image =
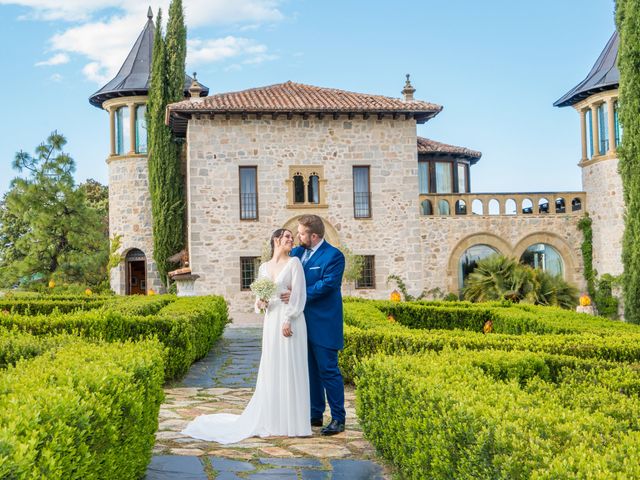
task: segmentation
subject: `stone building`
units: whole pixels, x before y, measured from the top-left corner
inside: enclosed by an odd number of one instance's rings
[[[415,90],[407,79],[400,99],[287,82],[253,89],[207,96],[207,89],[194,81],[188,98],[167,108],[167,122],[174,134],[185,139],[184,168],[186,183],[188,269],[193,273],[190,294],[223,294],[236,310],[248,309],[252,302],[249,288],[266,240],[274,229],[285,226],[295,231],[298,216],[312,212],[325,219],[328,241],[365,257],[362,279],[344,289],[352,294],[385,299],[396,285],[386,282],[390,274],[403,278],[413,294],[425,290],[457,293],[478,259],[499,252],[560,275],[584,289],[581,234],[576,225],[587,210],[594,219],[594,261],[599,273],[620,273],[621,267],[619,248],[622,231],[622,200],[615,148],[619,138],[616,113],[617,75],[615,64],[618,37],[614,36],[587,78],[555,104],[572,105],[581,113],[583,142],[582,168],[584,192],[474,193],[471,188],[471,173],[482,154],[417,136],[416,125],[431,120],[442,107],[414,98]],[[111,150],[109,157],[110,233],[123,235],[123,263],[112,272],[112,288],[119,294],[144,292],[145,288],[162,289],[153,257],[143,118],[139,112],[144,107],[149,80],[153,26],[151,18],[116,78],[91,97],[91,103],[110,112]],[[607,132],[616,132],[612,142]]]

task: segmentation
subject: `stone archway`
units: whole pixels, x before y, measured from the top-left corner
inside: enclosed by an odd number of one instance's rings
[[[579,262],[571,248],[563,239],[555,234],[548,232],[537,232],[528,235],[519,240],[513,250],[513,256],[519,260],[527,248],[532,245],[540,243],[547,244],[556,249],[560,255],[564,264],[564,278],[572,283],[576,285],[581,285],[581,281],[582,277]]]
[[[499,253],[506,256],[512,256],[513,249],[509,243],[503,239],[493,234],[486,232],[482,232],[469,235],[461,240],[453,249],[450,255],[447,268],[447,280],[449,291],[454,292],[458,291],[459,287],[458,282],[458,266],[460,258],[468,248],[478,244],[486,245],[494,249]]]
[[[147,262],[146,255],[140,250],[136,248],[129,249],[124,256],[125,278],[125,295],[131,295],[140,294],[145,295],[147,292]]]
[[[325,234],[324,238],[332,245],[339,248],[341,244],[339,234],[335,228],[325,217],[321,217],[323,221],[325,228]],[[298,223],[298,219],[303,215],[298,215],[291,218],[286,222],[284,224],[282,228],[288,229],[294,233],[294,236],[297,231]]]

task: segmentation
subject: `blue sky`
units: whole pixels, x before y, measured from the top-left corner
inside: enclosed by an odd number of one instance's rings
[[[499,0],[314,1],[310,0],[183,0],[189,32],[188,72],[197,71],[199,80],[216,93],[291,81],[399,98],[406,74],[410,72],[416,98],[444,105],[444,109],[436,118],[418,127],[418,135],[482,151],[483,157],[470,173],[474,192],[525,192],[581,190],[580,171],[576,165],[580,155],[579,119],[572,107],[557,109],[551,104],[586,76],[614,29],[614,0],[538,0],[534,2]],[[14,155],[20,148],[30,152],[56,128],[68,138],[67,152],[76,160],[78,182],[90,177],[107,183],[108,114],[88,104],[88,97],[114,75],[146,22],[147,4],[122,0],[0,0],[0,56],[3,114],[0,118],[0,194],[5,192],[16,173],[10,168]],[[168,0],[149,4],[166,12]]]

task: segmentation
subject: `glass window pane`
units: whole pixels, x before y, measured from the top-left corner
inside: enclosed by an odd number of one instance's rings
[[[240,167],[240,218],[244,220],[249,219],[257,219],[257,174],[256,167]]]
[[[373,255],[362,255],[363,261],[363,266],[360,278],[356,280],[355,285],[357,289],[371,288],[375,288],[375,263]]]
[[[304,190],[304,183],[302,175],[298,174],[293,176],[294,186],[294,203],[304,203],[305,199]]]
[[[467,165],[459,163],[457,166],[458,176],[458,192],[461,193],[466,193],[467,191],[466,166]]]
[[[558,251],[550,245],[542,243],[540,243],[529,246],[523,254],[520,260],[523,263],[542,270],[553,275],[563,275],[563,261]]]
[[[116,109],[115,120],[116,152],[117,155],[125,155],[129,150],[130,146],[129,111],[128,107],[124,106]]]
[[[469,248],[464,252],[459,261],[458,275],[459,279],[459,288],[462,289],[468,276],[477,266],[478,261],[498,253],[494,248],[484,244],[478,244]]]
[[[453,193],[452,184],[453,186],[452,177],[452,164],[449,162],[435,162],[436,172],[436,193]]]
[[[260,257],[240,257],[241,279],[241,290],[250,290],[250,286],[255,280],[257,276],[258,271],[260,262]]]
[[[589,108],[586,113],[586,126],[588,139],[589,151],[589,158],[593,157],[594,153],[593,135],[592,112]]]
[[[309,203],[319,204],[319,177],[316,175],[312,175],[309,177],[308,192],[308,199]]]
[[[355,218],[367,218],[371,216],[370,207],[369,169],[368,165],[367,167],[353,167],[354,195],[354,212]]]
[[[614,102],[614,114],[615,136],[615,143],[616,147],[619,145],[622,137],[622,130],[621,126],[619,122],[619,106],[618,102]]]
[[[136,108],[136,153],[147,153],[147,133],[146,110],[146,105],[138,105]]]
[[[599,154],[605,154],[608,149],[608,124],[607,105],[608,104],[604,103],[599,106],[597,110],[598,114],[599,150]]]
[[[418,165],[419,194],[429,194],[429,162],[419,162]]]

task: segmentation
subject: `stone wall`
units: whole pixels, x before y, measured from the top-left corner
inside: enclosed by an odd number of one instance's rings
[[[109,170],[109,234],[111,238],[115,235],[122,235],[122,246],[120,251],[124,256],[130,250],[135,248],[141,250],[146,255],[147,271],[147,288],[153,288],[157,293],[163,290],[153,258],[153,249],[151,203],[148,185],[148,177],[147,156],[141,155],[112,157],[108,160]],[[111,271],[111,288],[118,294],[126,294],[126,286],[125,261]]]
[[[588,193],[588,211],[593,221],[593,265],[599,275],[607,273],[614,275],[620,275],[623,271],[621,256],[622,252],[622,238],[624,231],[624,205],[622,180],[618,172],[618,158],[602,158],[595,161],[587,161],[582,164],[582,175],[583,189]]]
[[[224,295],[235,309],[250,309],[252,304],[251,293],[240,291],[240,256],[260,256],[264,244],[273,230],[293,221],[299,214],[314,213],[324,218],[342,243],[358,254],[376,255],[376,285],[384,291],[386,278],[389,274],[401,272],[411,278],[422,279],[422,255],[418,239],[421,231],[418,204],[416,129],[415,120],[393,119],[331,117],[303,119],[299,116],[260,119],[216,116],[215,119],[191,119],[188,129],[188,163],[189,247],[192,272],[200,276],[196,284],[197,294],[215,293]],[[322,165],[326,180],[326,208],[290,208],[287,192],[289,165]],[[239,217],[239,166],[257,166],[258,177],[259,221],[241,221]],[[372,219],[354,219],[352,169],[354,165],[370,165]],[[379,291],[358,291],[364,294],[378,295]]]
[[[473,245],[484,244],[491,246],[502,254],[519,259],[527,248],[536,243],[547,243],[557,249],[563,259],[565,279],[582,289],[586,286],[583,277],[583,263],[580,248],[582,235],[576,226],[582,215],[560,215],[484,216],[476,215],[454,216],[429,216],[421,217],[420,247],[424,263],[423,276],[423,284],[428,289],[438,288],[445,293],[451,292],[458,293],[458,275],[459,261],[465,250]],[[418,294],[421,290],[409,283],[413,294]]]

